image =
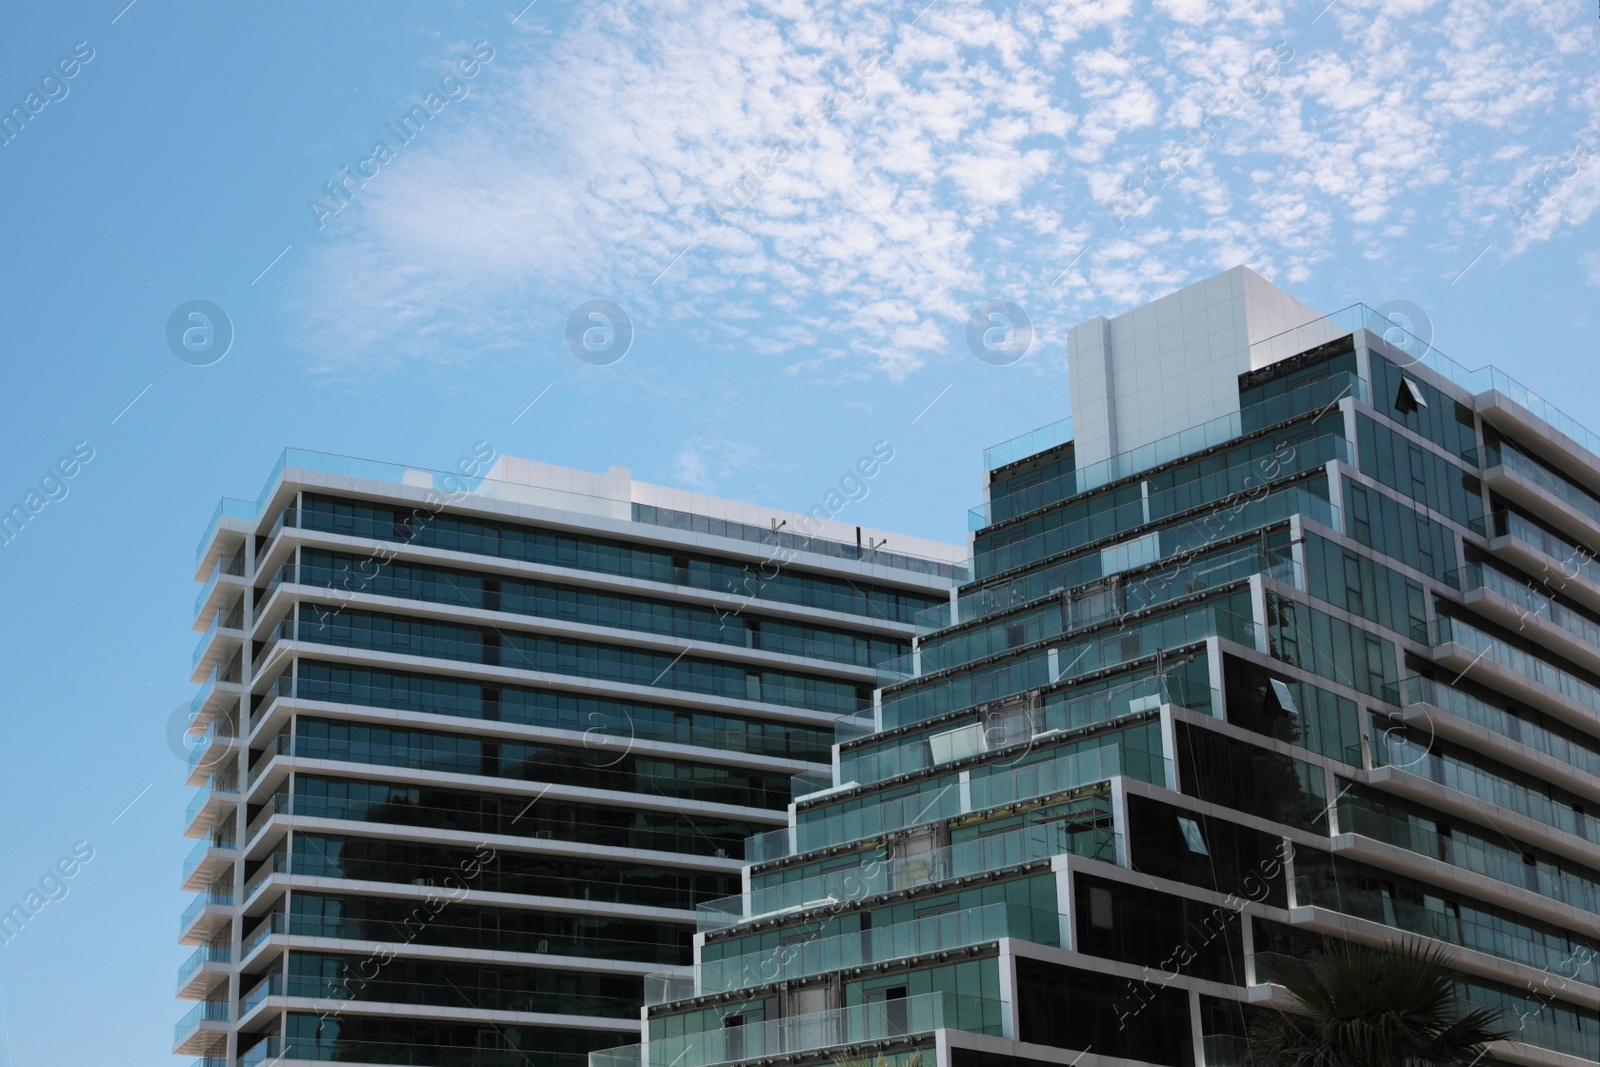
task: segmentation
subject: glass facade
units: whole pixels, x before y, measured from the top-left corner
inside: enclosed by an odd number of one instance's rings
[[[696,497],[697,514],[573,491],[583,472],[556,472],[549,487],[496,482],[290,451],[252,512],[220,513],[201,548],[194,757],[186,833],[200,839],[183,868],[184,887],[198,894],[181,918],[180,939],[195,948],[179,972],[179,995],[195,1004],[178,1025],[175,1049],[208,1067],[339,1062],[447,1067],[585,1067],[589,1053],[640,1040],[654,972],[690,967],[699,915],[740,894],[746,847],[785,823],[788,807],[829,762],[839,720],[871,708],[876,665],[911,651],[913,614],[948,602],[964,551],[948,545],[937,560],[848,543],[837,523],[823,537],[796,536],[802,515],[748,522],[755,508]],[[907,1024],[999,1025],[993,960],[985,992],[968,998],[950,979],[917,988]],[[909,929],[915,945],[945,939],[930,919],[884,913],[870,952],[893,956]],[[1031,915],[1032,901],[1000,894],[973,922],[975,944]],[[870,1033],[872,1009],[864,998],[846,1024]],[[1073,834],[1044,844],[1074,848]]]
[[[974,559],[954,605],[925,615],[912,651],[881,663],[872,707],[839,720],[831,772],[798,783],[789,825],[752,837],[741,891],[701,907],[693,970],[659,974],[646,997],[647,1042],[593,1054],[590,1067],[688,1067],[742,1060],[803,1065],[874,1061],[948,1067],[1025,1067],[1083,1056],[1173,1067],[1237,1067],[1247,1061],[1252,1020],[1289,1002],[1274,978],[1286,958],[1318,954],[1330,938],[1423,940],[1459,954],[1458,1002],[1501,1010],[1521,1046],[1491,1048],[1492,1062],[1600,1058],[1600,976],[1592,936],[1600,887],[1600,602],[1529,563],[1540,552],[1577,580],[1600,533],[1600,455],[1579,473],[1564,470],[1539,429],[1490,423],[1466,376],[1436,354],[1420,364],[1363,310],[1350,321],[1311,323],[1238,376],[1238,412],[1092,463],[1057,432],[991,452],[987,503],[972,511]],[[944,989],[979,999],[968,1016],[924,997]],[[953,957],[973,956],[971,985],[943,985]],[[1500,499],[1494,488],[1512,475],[1541,492]],[[879,1003],[884,1029],[862,1028],[849,1012]],[[1581,538],[1571,522],[1594,508],[1595,525]]]

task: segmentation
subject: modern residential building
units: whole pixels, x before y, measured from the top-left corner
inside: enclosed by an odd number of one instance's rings
[[[581,1067],[588,1051],[638,1040],[646,974],[688,969],[697,906],[739,891],[743,841],[785,823],[793,777],[827,764],[838,718],[871,706],[875,662],[908,653],[915,613],[945,602],[967,549],[845,524],[840,493],[803,515],[637,483],[620,467],[598,475],[501,456],[480,445],[450,473],[288,450],[256,502],[224,501],[199,544],[194,716],[190,783],[202,786],[185,816],[185,833],[199,840],[183,870],[183,887],[198,894],[180,918],[180,940],[197,948],[178,973],[178,995],[195,1003],[176,1028],[175,1049],[210,1067],[331,1061],[428,1067]],[[878,473],[893,451],[883,444],[861,459],[847,494]]]
[[[1514,1037],[1490,1048],[1496,1062],[1568,1067],[1600,1061],[1600,439],[1496,369],[1470,372],[1363,306],[1323,317],[1241,267],[1119,315],[1078,325],[1068,340],[1074,418],[988,451],[986,502],[972,513],[972,570],[949,604],[922,614],[913,652],[883,665],[872,708],[840,720],[831,770],[792,804],[788,826],[751,838],[741,892],[701,907],[693,972],[663,972],[647,983],[646,1043],[593,1054],[592,1067],[869,1063],[955,1067],[1059,1064],[1233,1067],[1243,1061],[1251,1020],[1291,1002],[1273,975],[1331,941],[1422,941],[1452,955],[1461,1003],[1498,1009]]]

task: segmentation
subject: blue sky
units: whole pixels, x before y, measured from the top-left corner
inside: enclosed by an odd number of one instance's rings
[[[0,1066],[169,1062],[181,858],[182,766],[164,737],[169,714],[189,697],[193,546],[220,495],[254,497],[284,445],[448,467],[481,440],[510,453],[803,510],[876,440],[890,441],[896,458],[850,512],[860,523],[959,541],[978,494],[981,448],[1067,414],[1065,329],[1244,262],[1316,307],[1403,305],[1439,348],[1468,366],[1493,363],[1597,427],[1600,38],[1593,2],[1042,2],[722,2],[351,3],[79,1],[9,7],[0,41],[0,114],[24,110],[0,138],[1,512],[24,500],[83,441],[92,453],[0,555],[5,742],[0,748],[0,911],[20,901],[81,840],[94,854],[0,956]],[[1016,362],[978,360],[966,341],[973,308],[992,299],[1019,305],[1033,324],[1032,348]],[[574,309],[600,299],[625,310],[634,340],[617,362],[577,359],[565,339]],[[174,354],[167,320],[194,299],[222,308],[234,335],[224,358]]]

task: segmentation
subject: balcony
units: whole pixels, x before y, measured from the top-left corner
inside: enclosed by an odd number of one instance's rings
[[[808,1053],[847,1045],[899,1041],[945,1029],[1000,1035],[1006,1006],[1000,1001],[953,993],[928,993],[786,1018],[752,1022],[590,1053],[588,1067],[649,1067],[653,1064],[721,1064]]]
[[[231,887],[211,886],[202,891],[184,910],[179,920],[180,942],[188,944],[196,944],[209,939],[228,922],[235,897]]]
[[[269,975],[248,991],[242,999],[240,1017],[243,1021],[270,997],[280,997],[285,995],[286,977],[279,972]]]
[[[697,911],[698,929],[708,931],[781,915],[791,919],[807,912],[835,909],[885,893],[898,892],[951,879],[999,871],[1062,854],[1071,854],[1117,864],[1120,844],[1107,810],[1086,806],[1082,820],[1069,826],[1065,819],[917,853],[874,860],[861,865],[785,883],[752,888],[747,892],[700,905]]]
[[[1539,579],[1549,590],[1566,595],[1591,610],[1600,611],[1600,563],[1592,550],[1548,531],[1515,512],[1501,510],[1491,513],[1488,526],[1489,548],[1494,554]]]
[[[198,630],[209,625],[212,620],[212,615],[220,610],[223,604],[242,597],[248,586],[244,578],[245,561],[242,554],[218,556],[194,604],[195,621],[194,628]]]
[[[322,1063],[332,1061],[363,1064],[381,1064],[393,1067],[528,1067],[536,1063],[544,1067],[589,1067],[587,1058],[581,1054],[555,1053],[532,1047],[525,1051],[514,1049],[350,1040],[331,1038],[320,1041],[270,1036],[250,1047],[240,1058],[238,1067],[271,1067],[278,1064]]]
[[[1492,492],[1518,505],[1530,513],[1577,538],[1589,537],[1600,520],[1600,498],[1507,443],[1494,447],[1492,441],[1487,460],[1490,465],[1483,472],[1483,484]]]
[[[1540,718],[1516,713],[1430,679],[1410,676],[1402,681],[1389,701],[1403,706],[1401,720],[1445,739],[1462,742],[1507,765],[1573,791],[1600,799],[1600,739],[1582,740],[1544,725]]]
[[[227,1028],[231,1018],[231,1006],[227,1001],[206,1001],[198,1002],[175,1026],[174,1054],[208,1054],[218,1052],[225,1046]]]
[[[1600,713],[1600,687],[1518,646],[1496,637],[1459,618],[1441,617],[1434,620],[1432,659],[1442,666],[1470,674],[1477,681],[1488,679],[1494,688],[1582,729],[1591,729],[1595,716]]]
[[[206,944],[197,948],[186,961],[179,966],[177,974],[177,994],[178,998],[205,1000],[227,980],[232,960],[232,949],[227,945]]]
[[[275,852],[268,856],[258,869],[249,876],[245,883],[243,899],[246,906],[251,903],[272,875],[279,873],[290,874],[290,856],[285,852]]]
[[[1517,631],[1592,672],[1600,674],[1600,622],[1549,595],[1550,586],[1517,579],[1494,567],[1473,563],[1458,574],[1466,605],[1487,618],[1511,630]]]
[[[230,838],[201,840],[184,861],[182,875],[182,888],[188,891],[195,891],[216,880],[231,869],[231,864],[240,856],[235,841]]]
[[[240,658],[236,657],[231,660],[219,663],[214,667],[190,706],[191,730],[206,728],[217,714],[235,710],[244,691],[242,681],[242,663]]]
[[[234,717],[229,714],[215,717],[189,753],[187,760],[187,784],[197,786],[214,774],[234,770],[234,758],[239,750],[239,741]]]
[[[208,674],[211,667],[221,660],[236,655],[244,641],[243,598],[226,611],[220,610],[212,614],[210,623],[197,644],[191,659],[191,682],[199,682]]]
[[[842,968],[854,968],[1015,937],[1044,945],[1059,945],[1062,917],[1055,913],[1008,903],[999,903],[963,910],[947,912],[853,933],[813,938],[775,948],[704,962],[696,966],[695,995],[700,996],[785,982]]]
[[[1351,372],[1295,385],[1289,392],[1101,461],[1005,494],[969,511],[969,530],[978,531],[1118,481],[1217,448],[1243,436],[1324,409],[1333,409],[1346,395],[1364,403],[1368,397],[1365,381]]]
[[[253,733],[266,721],[274,716],[279,698],[294,696],[294,681],[291,672],[286,669],[264,690],[252,698],[252,708],[248,717],[248,733]]]
[[[256,556],[257,573],[258,577],[265,569],[274,565],[274,560],[282,554],[292,552],[292,544],[287,544],[278,536],[286,529],[299,529],[299,512],[292,505],[281,510],[264,537]],[[264,603],[270,598],[270,590],[267,595],[261,597],[259,602]]]
[[[267,633],[254,660],[258,674],[272,673],[270,666],[273,654],[283,642],[296,640],[297,622],[292,615],[278,623]]]
[[[188,805],[183,819],[184,837],[203,837],[218,826],[227,823],[230,817],[236,810],[240,798],[236,779],[231,773],[213,775],[205,787],[200,790]]]
[[[934,823],[1023,800],[1080,790],[1128,773],[1138,779],[1165,786],[1172,772],[1163,756],[1123,749],[1122,745],[1114,744],[1002,771],[971,782],[969,789],[958,788],[953,775],[943,787],[847,811],[832,813],[788,827],[752,836],[745,843],[745,861],[755,865],[817,849],[871,838],[913,826]]]

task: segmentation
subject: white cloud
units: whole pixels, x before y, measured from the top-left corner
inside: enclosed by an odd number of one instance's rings
[[[1518,229],[1509,206],[1518,184],[1566,150],[1600,110],[1600,92],[1584,75],[1596,31],[1585,19],[1525,0],[1496,8],[1492,25],[1474,4],[1340,0],[1312,25],[1317,8],[1222,0],[1023,0],[1002,4],[938,0],[915,22],[866,0],[638,4],[599,0],[501,50],[452,117],[403,152],[321,236],[298,303],[319,366],[347,375],[396,359],[448,362],[499,351],[559,354],[566,315],[581,301],[600,296],[625,306],[643,335],[780,364],[791,373],[904,377],[931,363],[963,357],[963,323],[975,303],[1002,295],[1031,309],[1043,337],[1086,315],[1117,310],[1237,261],[1292,283],[1345,264],[1385,261],[1449,274],[1491,241],[1511,256],[1590,221],[1600,201],[1600,163],[1579,172]],[[1216,135],[1120,227],[1107,205],[1209,115]],[[1244,78],[1282,40],[1295,50],[1260,96]]]

